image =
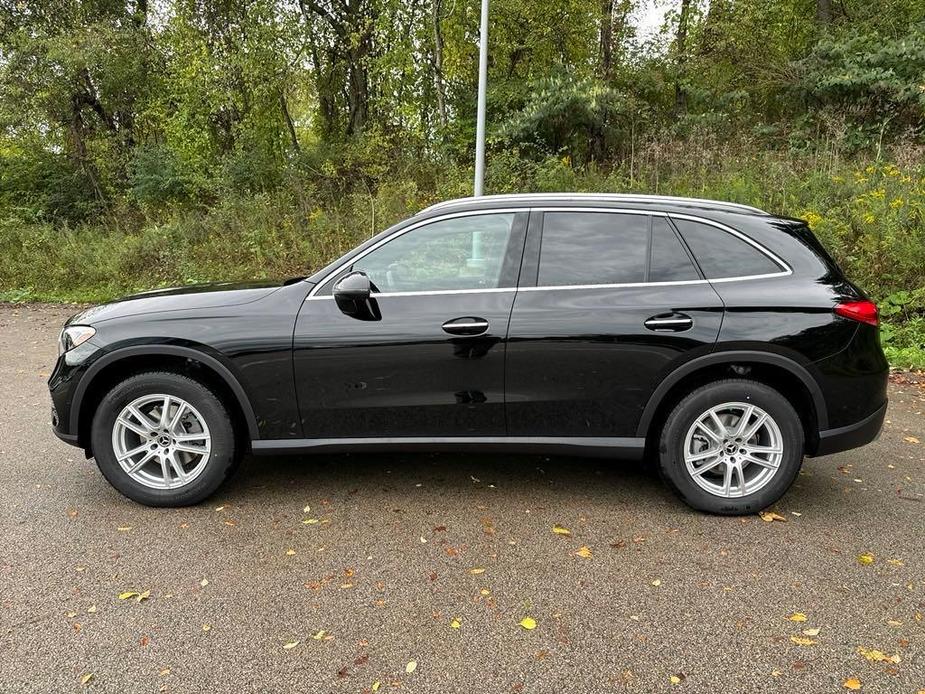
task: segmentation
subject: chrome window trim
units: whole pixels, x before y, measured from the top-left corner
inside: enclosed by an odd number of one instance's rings
[[[428,290],[416,291],[375,293],[371,295],[373,298],[396,297],[445,295],[497,293],[518,291],[516,287],[507,287],[504,288],[470,289],[450,290]],[[334,299],[333,295],[309,295],[305,301],[329,300]]]
[[[753,247],[783,269],[779,272],[712,279],[575,285],[549,285],[545,286],[447,290],[432,290],[374,293],[375,298],[490,293],[518,291],[539,291],[585,289],[602,289],[705,284],[721,282],[743,281],[787,276],[793,274],[790,266],[775,254],[742,233],[724,224],[695,215],[660,211],[616,208],[535,206],[474,210],[450,213],[420,221],[384,238],[361,253],[340,265],[316,284],[304,301],[334,299],[333,295],[316,295],[323,286],[347,267],[388,242],[422,226],[454,218],[492,214],[531,212],[585,212],[642,215],[683,219],[713,226],[740,239]]]

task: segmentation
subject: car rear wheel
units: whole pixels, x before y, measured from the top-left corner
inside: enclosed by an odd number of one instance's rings
[[[802,464],[804,440],[801,422],[792,405],[778,392],[762,383],[737,379],[711,383],[694,391],[681,400],[668,417],[662,431],[659,446],[659,463],[662,476],[687,504],[696,509],[713,513],[731,515],[754,513],[775,503],[792,484]]]
[[[231,418],[221,399],[203,384],[183,375],[165,372],[151,372],[133,376],[115,386],[102,400],[94,416],[91,435],[94,454],[99,468],[108,481],[119,491],[133,500],[149,506],[182,506],[198,503],[212,494],[233,472],[239,459]]]

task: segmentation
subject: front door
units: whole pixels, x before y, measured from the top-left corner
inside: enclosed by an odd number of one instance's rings
[[[508,426],[510,436],[633,437],[647,400],[663,377],[684,358],[709,351],[717,339],[724,307],[714,289],[701,275],[667,218],[656,214],[577,209],[533,213],[520,289],[517,294],[508,335],[506,383]]]
[[[305,438],[504,436],[505,432],[504,393],[504,349],[522,253],[528,213],[482,212],[452,215],[402,229],[350,261],[310,294],[298,316],[294,337],[294,370]],[[358,316],[343,313],[332,295],[337,280],[352,272],[364,272],[372,283],[374,315]]]

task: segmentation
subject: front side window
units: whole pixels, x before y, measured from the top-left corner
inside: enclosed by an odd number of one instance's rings
[[[357,260],[349,270],[365,272],[380,293],[426,291],[464,290],[498,288],[515,216],[512,212],[459,217],[438,221],[412,230],[401,235]]]
[[[684,219],[674,219],[675,224],[697,261],[707,279],[717,279],[770,274],[782,272],[782,268],[754,246],[731,234],[711,225]]]
[[[549,212],[544,215],[537,284],[541,286],[557,286],[637,283],[645,281],[649,232],[649,216],[600,212]]]

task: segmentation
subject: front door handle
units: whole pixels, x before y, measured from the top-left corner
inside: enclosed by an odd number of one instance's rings
[[[459,335],[472,336],[481,335],[487,332],[489,328],[489,323],[485,318],[471,317],[461,317],[446,321],[441,327],[447,333],[454,335]]]
[[[646,328],[653,331],[666,331],[679,332],[688,330],[693,327],[693,319],[689,316],[685,314],[677,312],[656,315],[651,317],[644,322]]]

